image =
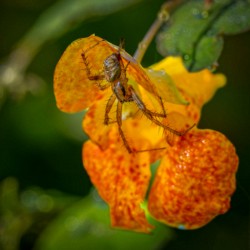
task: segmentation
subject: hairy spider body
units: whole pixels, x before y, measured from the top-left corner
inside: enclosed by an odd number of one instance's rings
[[[120,78],[121,72],[122,72],[120,63],[118,54],[114,53],[112,54],[104,60],[103,67],[104,65],[104,71],[105,79],[109,82],[113,82]]]
[[[134,102],[137,106],[147,118],[157,125],[167,130],[176,135],[181,136],[190,130],[194,125],[184,131],[178,131],[173,129],[159,121],[156,117],[160,117],[164,118],[167,116],[165,110],[161,97],[157,96],[159,102],[162,108],[162,113],[152,112],[154,111],[149,110],[140,98],[132,86],[128,84],[128,79],[126,76],[126,70],[130,63],[130,60],[125,67],[121,55],[122,44],[119,48],[116,53],[113,53],[103,61],[103,73],[99,75],[92,75],[87,60],[86,54],[88,50],[94,47],[104,40],[101,40],[81,54],[85,67],[88,79],[95,81],[95,82],[101,91],[111,86],[112,91],[113,93],[110,97],[106,105],[105,113],[104,118],[104,124],[106,125],[110,124],[109,119],[110,121],[109,114],[115,101],[117,100],[116,121],[120,135],[126,148],[129,153],[133,153],[146,151],[148,150],[138,150],[136,151],[131,149],[122,129],[122,107],[123,103],[128,102]],[[109,84],[102,85],[97,81],[105,80]]]
[[[105,79],[109,82],[110,82],[112,90],[116,97],[121,103],[134,101],[133,100],[131,94],[129,90],[128,83],[127,85],[128,80],[126,76],[126,70],[124,67],[121,57],[120,53],[114,53],[107,57],[104,61],[104,65],[103,63],[104,69],[104,73]]]

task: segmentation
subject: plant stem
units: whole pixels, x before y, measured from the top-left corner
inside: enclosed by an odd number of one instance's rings
[[[160,28],[163,24],[164,23],[168,21],[170,17],[170,13],[169,12],[173,10],[175,8],[181,3],[182,3],[182,0],[171,0],[173,1],[168,1],[164,3],[161,7],[160,11],[159,11],[156,19],[151,26],[142,40],[139,44],[137,49],[135,53],[134,52],[134,57],[138,63],[142,63],[141,62],[148,48],[154,37]]]

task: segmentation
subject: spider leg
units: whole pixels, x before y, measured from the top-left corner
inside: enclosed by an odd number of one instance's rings
[[[118,101],[117,106],[117,110],[116,115],[118,127],[119,133],[128,152],[131,153],[132,153],[132,150],[129,145],[125,137],[124,133],[122,129],[122,107],[123,103]]]
[[[119,49],[120,50],[125,48],[125,39],[124,38],[120,38]]]
[[[91,72],[89,64],[87,60],[86,54],[86,50],[85,52],[81,53],[81,56],[86,68],[85,68],[88,79],[91,80],[95,81],[96,84],[100,90],[104,90],[110,86],[110,84],[106,84],[102,85],[97,81],[101,81],[105,79],[105,75],[92,75]]]
[[[156,113],[151,111],[147,109],[145,105],[138,95],[136,93],[132,87],[131,88],[131,94],[134,101],[138,107],[143,113],[147,118],[157,125],[161,127],[178,136],[182,136],[185,134],[195,126],[197,124],[194,124],[190,127],[187,129],[183,131],[178,131],[162,123],[154,117]]]
[[[90,50],[92,49],[99,44],[104,41],[106,40],[104,39],[100,39],[102,40],[98,41],[94,44],[86,49],[84,52],[85,53]]]
[[[159,99],[163,112],[163,114],[156,112],[152,111],[148,109],[140,98],[135,91],[132,86],[129,86],[130,94],[131,92],[132,98],[133,100],[141,111],[150,119],[152,120],[153,118],[154,116],[159,117],[163,117],[165,118],[167,116],[166,113],[163,103],[162,99],[160,96]],[[153,117],[151,118],[148,117]]]
[[[167,116],[163,102],[162,98],[159,96],[158,97],[158,98],[160,102],[161,107],[163,112],[163,114],[157,113],[158,112],[153,112],[152,116],[153,114],[153,116],[162,117],[166,118]]]
[[[126,72],[128,65],[129,67],[130,62],[129,60],[124,68],[125,73]]]
[[[163,112],[162,114],[157,112],[154,112],[146,108],[144,104],[144,108],[147,109],[147,113],[148,112],[152,115],[158,117],[163,117],[165,118],[167,116],[166,113],[162,98],[159,95],[158,98]],[[121,58],[120,58],[122,70],[123,73],[121,77],[121,78],[125,79],[124,80],[123,84],[126,80],[127,83],[128,79],[126,77],[126,71],[130,63],[130,61],[127,62],[126,66],[124,66],[124,65]],[[127,86],[128,87],[128,91],[130,94],[132,90],[133,91],[135,92],[132,86]]]
[[[109,116],[108,116],[111,109],[116,99],[116,95],[114,94],[112,94],[109,99],[106,105],[105,114],[104,120],[104,124],[107,125],[110,123],[109,120]]]

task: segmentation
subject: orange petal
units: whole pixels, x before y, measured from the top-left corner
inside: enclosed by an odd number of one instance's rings
[[[92,182],[97,189],[100,195],[110,206],[111,220],[112,226],[135,231],[148,232],[152,229],[152,226],[147,222],[144,211],[141,206],[145,196],[149,182],[150,177],[149,158],[149,154],[145,153],[137,154],[130,154],[123,148],[119,148],[114,140],[106,150],[101,150],[97,145],[90,141],[88,141],[84,144],[83,151],[83,160],[84,166],[90,177]]]
[[[103,39],[93,35],[86,38],[79,39],[71,43],[64,52],[57,65],[54,74],[54,91],[58,108],[66,112],[76,112],[84,109],[92,105],[94,101],[102,97],[103,93],[97,86],[95,81],[89,80],[86,71],[86,66],[82,57],[82,53],[85,52],[88,65],[93,75],[103,75],[103,63],[104,59],[115,51],[107,42],[101,42]],[[104,80],[102,84],[108,84]]]
[[[169,102],[166,106],[170,114],[171,113],[178,113],[189,119],[191,119],[193,123],[198,124],[199,121],[201,116],[201,106],[197,105],[196,100],[195,98],[188,95],[182,91],[181,90],[183,97],[190,103],[187,105],[177,105],[170,103]]]
[[[235,175],[238,165],[238,158],[235,152],[235,148],[227,138],[219,132],[210,130],[192,130],[184,136],[171,148],[163,159],[160,165],[150,192],[148,205],[150,213],[157,219],[169,225],[183,229],[193,229],[198,228],[206,224],[218,215],[226,212],[230,206],[230,197],[235,189]]]
[[[89,136],[91,140],[97,144],[103,149],[105,149],[108,145],[109,141],[108,136],[110,128],[111,125],[105,125],[104,122],[105,110],[108,97],[111,93],[111,91],[104,91],[106,92],[104,96],[101,100],[96,101],[89,109],[86,114],[83,120],[82,126],[85,133]],[[114,121],[115,117],[111,117],[114,115],[115,104],[114,106],[110,113],[111,119],[111,121]]]

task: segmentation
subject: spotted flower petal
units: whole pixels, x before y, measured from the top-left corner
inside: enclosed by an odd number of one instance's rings
[[[238,164],[238,159],[234,147],[226,137],[218,132],[210,130],[193,130],[188,133],[179,140],[167,153],[163,158],[158,170],[150,192],[148,206],[150,213],[157,219],[169,225],[183,229],[193,229],[198,228],[206,224],[219,214],[223,214],[229,209],[230,203],[230,198],[235,189],[235,174]]]
[[[117,147],[117,143],[120,139],[118,134],[114,133],[107,149],[103,150],[91,141],[85,142],[83,150],[83,163],[93,183],[98,190],[101,197],[109,204],[110,208],[111,220],[112,226],[142,232],[149,232],[152,227],[147,221],[146,219],[144,210],[140,207],[145,197],[150,178],[149,159],[149,155],[143,153],[139,155],[129,154],[126,149]]]

